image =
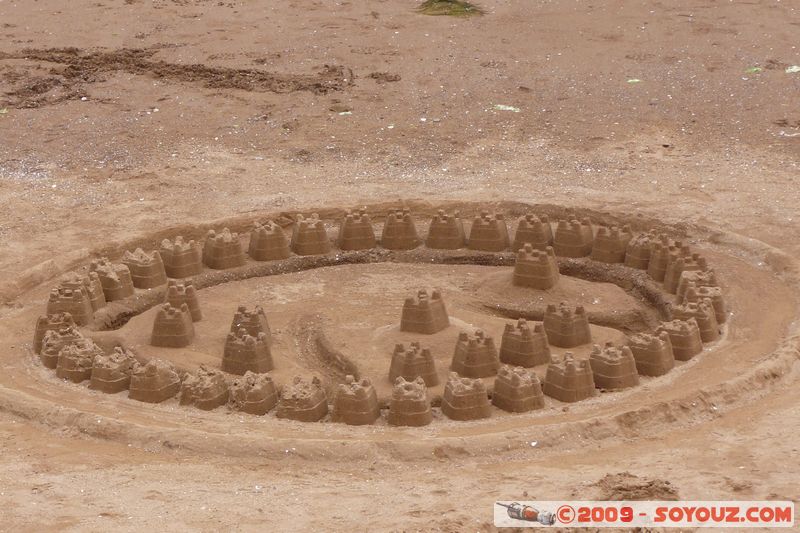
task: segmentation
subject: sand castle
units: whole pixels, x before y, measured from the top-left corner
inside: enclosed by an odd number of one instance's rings
[[[629,346],[635,360],[637,370],[640,375],[651,376],[660,376],[665,374],[675,367],[675,359],[669,334],[664,330],[658,335],[654,335],[643,333],[631,335],[629,339]]]
[[[196,373],[187,376],[183,381],[181,385],[180,399],[179,401],[180,405],[191,405],[203,410],[212,410],[220,406],[227,404],[229,396],[228,384],[223,373],[217,370],[207,368],[204,364],[200,366]]]
[[[134,287],[142,289],[154,288],[166,284],[167,280],[165,268],[159,251],[146,252],[140,248],[136,248],[134,252],[126,251],[123,256],[122,263],[129,269]]]
[[[129,389],[129,398],[135,400],[148,403],[159,403],[177,395],[181,387],[181,380],[171,363],[157,359],[152,359],[145,364],[135,364],[131,374]]]
[[[43,341],[46,332],[52,330],[59,330],[63,328],[74,328],[76,325],[70,313],[66,312],[59,312],[57,313],[49,313],[38,318],[35,329],[33,343],[33,352],[37,354],[41,353]]]
[[[99,347],[89,338],[82,338],[63,346],[59,352],[56,369],[56,374],[59,378],[68,380],[74,383],[80,383],[90,378],[95,357],[104,355],[103,350]]]
[[[635,360],[631,350],[627,345],[617,349],[612,343],[607,343],[603,348],[595,344],[590,355],[589,360],[596,388],[607,390],[619,390],[639,385],[639,377]]]
[[[291,254],[288,240],[282,228],[272,220],[261,223],[256,223],[253,230],[250,233],[250,237],[248,249],[248,254],[253,260],[260,261],[270,261],[284,259],[288,258]]]
[[[674,320],[662,323],[656,330],[656,335],[661,335],[664,331],[668,334],[672,347],[675,360],[688,361],[698,354],[702,352],[703,348],[700,330],[696,321],[693,317],[687,320]]]
[[[191,280],[185,280],[181,281],[175,280],[169,280],[166,294],[165,295],[165,303],[169,303],[172,307],[179,308],[186,303],[189,310],[193,323],[202,320],[202,312],[200,308],[196,290]]]
[[[410,213],[410,209],[402,209],[390,213],[386,220],[382,231],[381,240],[381,247],[392,250],[410,250],[418,247],[421,242],[418,236],[415,222]]]
[[[368,249],[376,247],[376,238],[371,220],[364,209],[353,212],[348,212],[343,219],[341,223],[337,240],[337,246],[344,251],[351,251]]]
[[[266,333],[261,332],[255,337],[247,333],[246,328],[241,328],[236,331],[229,333],[226,340],[222,362],[222,371],[243,376],[247,372],[264,373],[273,369],[274,365]]]
[[[492,397],[492,404],[503,410],[514,413],[526,412],[544,407],[544,397],[540,381],[536,374],[516,366],[502,365],[499,370],[494,385]]]
[[[84,275],[74,273],[66,275],[60,283],[60,287],[68,289],[77,290],[82,289],[90,301],[91,305],[93,311],[97,311],[106,305],[105,294],[104,296],[102,284],[96,272],[89,272]]]
[[[452,250],[466,247],[466,240],[463,222],[459,217],[457,212],[451,215],[439,210],[432,220],[430,226],[428,236],[425,243],[428,248],[435,249],[445,249]]]
[[[259,305],[254,306],[253,311],[249,310],[245,305],[239,305],[234,315],[229,332],[237,333],[242,327],[248,335],[257,338],[263,333],[266,337],[266,343],[271,344],[271,332],[266,315],[262,307]]]
[[[706,287],[719,287],[716,276],[713,270],[707,270],[705,271],[684,271],[681,274],[676,293],[676,300],[682,303],[684,300],[686,291],[690,286],[694,286],[695,288]]]
[[[506,323],[502,339],[499,356],[500,362],[512,365],[528,368],[549,363],[552,358],[546,333],[542,324],[535,324],[532,328],[524,319],[520,319],[514,324]]]
[[[690,256],[678,257],[673,261],[669,262],[665,273],[664,284],[664,290],[671,294],[676,294],[682,273],[688,271],[702,271],[708,268],[706,259],[699,254],[694,253]]]
[[[426,385],[430,387],[438,385],[439,381],[435,366],[434,359],[429,348],[422,348],[419,342],[412,342],[407,350],[403,344],[396,344],[395,348],[393,352],[389,374],[389,380],[394,383],[398,377],[402,377],[407,381],[412,381],[419,377],[422,378]]]
[[[449,418],[455,420],[473,420],[490,417],[491,407],[484,382],[480,379],[473,379],[466,377],[461,377],[452,371],[444,388],[441,407],[442,413]]]
[[[554,249],[549,246],[543,251],[533,248],[531,244],[526,244],[517,252],[512,281],[513,285],[527,287],[539,290],[546,290],[555,286],[559,278],[559,271]]]
[[[434,289],[429,297],[427,290],[418,290],[416,297],[406,298],[402,311],[400,331],[427,334],[433,334],[449,327],[449,318],[440,291]]]
[[[593,376],[589,361],[585,360],[577,361],[571,352],[566,352],[561,360],[553,359],[547,370],[543,391],[546,395],[563,402],[575,402],[592,397],[596,394]]]
[[[294,226],[291,243],[292,250],[297,254],[302,256],[309,255],[320,255],[329,253],[331,250],[331,243],[329,239],[323,222],[319,219],[317,214],[312,214],[310,218],[306,219],[301,215],[297,215],[297,220]]]
[[[109,302],[124,299],[134,294],[134,288],[130,271],[127,266],[120,264],[113,264],[106,258],[102,258],[91,262],[90,267],[90,271],[96,273],[101,283],[106,301]]]
[[[655,232],[650,232],[637,235],[631,238],[628,242],[626,249],[624,262],[625,266],[641,270],[647,270],[649,265],[652,249],[652,245],[656,237]]]
[[[632,238],[630,227],[626,225],[621,228],[614,226],[610,228],[606,226],[600,226],[595,236],[590,257],[594,260],[609,263],[624,263],[628,245]]]
[[[689,302],[679,305],[674,305],[671,307],[673,318],[683,320],[694,318],[699,328],[701,338],[703,343],[713,342],[719,339],[720,335],[719,325],[716,319],[716,313],[711,299],[707,298],[703,300],[695,302]]]
[[[557,308],[554,304],[548,304],[543,320],[543,324],[549,343],[557,347],[570,348],[591,342],[591,332],[587,315],[583,306],[577,306],[573,312],[563,301]]]
[[[188,307],[185,303],[179,308],[174,307],[167,302],[159,308],[155,316],[151,338],[151,345],[162,347],[178,348],[188,346],[192,341],[194,337],[194,329],[191,315]]]
[[[721,287],[709,286],[696,287],[693,282],[689,282],[682,299],[678,300],[682,303],[693,302],[695,303],[709,300],[714,308],[716,320],[720,324],[724,323],[727,319],[727,308],[722,293]]]
[[[560,220],[557,225],[553,241],[553,246],[555,251],[558,256],[573,258],[584,257],[589,256],[592,250],[594,238],[594,232],[592,224],[588,218],[584,218],[581,222],[576,219],[566,220]]]
[[[56,369],[60,351],[65,346],[79,341],[84,338],[80,331],[74,325],[66,325],[55,329],[47,330],[44,334],[42,342],[42,347],[39,356],[44,367],[51,369]]]
[[[89,324],[93,318],[93,310],[91,302],[85,288],[81,287],[76,289],[72,289],[61,287],[51,289],[48,299],[46,311],[48,315],[60,313],[67,313],[71,315],[73,320],[77,325],[82,326]]]
[[[508,248],[510,244],[508,230],[503,214],[498,214],[492,215],[484,211],[478,216],[474,218],[473,223],[470,229],[468,241],[468,249],[475,250],[495,252],[502,251]]]
[[[276,406],[278,399],[277,390],[271,377],[267,374],[259,374],[248,371],[241,377],[234,380],[229,387],[230,397],[230,405],[234,410],[255,415],[264,415]]]
[[[203,268],[203,259],[201,247],[196,241],[192,240],[185,242],[182,236],[177,236],[173,242],[165,238],[161,243],[160,252],[166,273],[168,277],[178,279],[191,277],[200,274]]]
[[[376,392],[369,379],[365,378],[357,381],[352,375],[346,375],[346,383],[340,383],[336,389],[331,417],[332,422],[340,422],[350,425],[366,425],[374,423],[380,416],[380,412]]]
[[[458,337],[451,365],[451,370],[464,377],[477,378],[492,376],[496,374],[500,363],[495,345],[492,337],[485,335],[483,331],[478,330],[473,335],[466,332],[461,332]]]
[[[408,381],[400,377],[395,380],[392,392],[392,396],[387,420],[389,425],[418,427],[430,424],[432,420],[432,413],[425,383],[422,378],[417,378],[413,381]]]
[[[538,217],[532,214],[528,214],[519,219],[515,234],[512,250],[521,250],[526,244],[530,244],[534,249],[545,251],[553,242],[553,235],[552,228],[549,222],[549,218],[545,215]]]
[[[242,244],[240,239],[238,233],[232,233],[228,228],[224,228],[219,234],[214,230],[209,230],[204,243],[202,255],[203,262],[208,268],[220,270],[243,266],[246,262],[246,258]]]
[[[276,417],[306,422],[312,422],[319,421],[328,414],[328,405],[325,391],[319,378],[315,376],[310,380],[295,376],[292,382],[283,386],[278,403]]]
[[[108,355],[104,354],[95,356],[91,372],[91,380],[88,388],[110,394],[114,394],[129,389],[131,374],[136,361],[132,353],[120,347],[115,347],[114,351]]]

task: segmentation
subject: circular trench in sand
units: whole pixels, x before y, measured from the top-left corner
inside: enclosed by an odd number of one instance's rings
[[[791,371],[797,360],[797,270],[793,260],[759,242],[703,228],[671,227],[640,217],[586,211],[575,214],[598,225],[630,225],[634,234],[655,230],[688,243],[706,258],[716,274],[729,311],[720,340],[704,344],[700,354],[659,377],[641,377],[640,385],[567,404],[546,396],[544,408],[512,415],[492,406],[489,418],[469,421],[450,420],[439,407],[458,333],[480,330],[500,341],[505,324],[520,318],[540,322],[548,304],[562,302],[586,307],[594,342],[623,344],[632,333],[651,332],[666,317],[675,298],[643,271],[584,258],[559,258],[559,285],[546,291],[516,288],[510,283],[516,255],[507,250],[498,252],[419,249],[391,252],[380,247],[346,253],[334,247],[330,253],[261,262],[249,260],[241,267],[218,270],[205,269],[193,279],[204,316],[195,326],[196,337],[188,348],[153,348],[149,342],[153,320],[164,297],[165,287],[136,291],[132,297],[106,305],[82,331],[106,351],[119,344],[143,359],[156,358],[171,361],[180,372],[193,373],[201,363],[218,369],[232,314],[240,304],[263,306],[272,328],[273,379],[280,388],[295,375],[319,375],[330,397],[347,370],[328,363],[329,352],[342,356],[373,382],[383,412],[375,424],[357,427],[328,421],[309,423],[241,413],[224,406],[209,412],[181,405],[175,398],[154,405],[129,399],[126,393],[105,394],[59,378],[41,363],[32,346],[33,329],[57,280],[37,282],[35,271],[17,300],[23,305],[0,316],[2,336],[0,403],[4,409],[47,425],[144,446],[163,446],[224,454],[279,455],[291,450],[310,457],[337,459],[343,455],[361,456],[370,449],[382,449],[398,457],[428,454],[439,446],[454,446],[475,453],[495,453],[528,446],[533,439],[542,447],[557,446],[566,439],[598,441],[611,436],[653,435],[675,424],[690,424],[763,393]],[[438,288],[445,297],[451,325],[421,340],[432,347],[440,383],[427,391],[433,402],[433,423],[417,428],[388,426],[385,415],[392,393],[388,373],[393,345],[413,341],[417,336],[398,330],[404,298],[422,288]],[[294,213],[267,213],[212,222],[202,227],[166,228],[133,242],[104,244],[91,253],[117,261],[125,250],[136,248],[155,249],[161,240],[179,235],[200,240],[209,228],[246,232],[255,221],[271,219],[289,229],[294,223]],[[512,203],[433,205],[409,202],[423,241],[429,220],[439,209],[458,210],[467,221],[484,209],[503,214],[513,230],[517,217],[532,213],[556,220],[569,216],[563,208]],[[333,240],[344,210],[316,209]],[[367,206],[379,236],[384,218],[396,205]],[[86,268],[87,258],[66,265],[59,274]],[[590,343],[570,349],[579,360],[589,356]],[[545,380],[547,364],[529,369]],[[567,349],[550,346],[553,354],[560,357]],[[495,378],[484,379],[491,394]]]

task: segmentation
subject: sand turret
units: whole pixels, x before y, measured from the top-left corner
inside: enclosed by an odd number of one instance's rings
[[[684,271],[681,274],[676,293],[676,301],[683,303],[686,291],[690,286],[694,286],[695,288],[706,287],[718,287],[719,285],[715,272],[712,270],[707,270],[705,271]]]
[[[95,357],[104,355],[103,350],[99,347],[89,338],[82,338],[63,346],[59,352],[56,370],[56,374],[59,378],[68,380],[74,383],[79,383],[84,381],[90,379],[93,365]]]
[[[463,222],[459,217],[458,211],[453,214],[447,214],[443,210],[439,210],[432,220],[430,226],[428,236],[426,242],[426,247],[434,249],[457,249],[466,247],[466,240]]]
[[[253,260],[260,261],[269,261],[285,259],[289,257],[291,253],[288,240],[282,228],[271,219],[263,223],[256,223],[250,235],[248,254]]]
[[[497,252],[505,250],[510,247],[510,241],[507,227],[503,214],[498,214],[492,215],[484,211],[478,216],[474,218],[470,231],[468,241],[468,249],[475,250]]]
[[[235,333],[244,328],[249,336],[258,338],[259,334],[263,333],[266,337],[266,342],[271,345],[271,332],[266,315],[263,309],[260,305],[255,305],[251,311],[245,305],[239,305],[231,323],[230,331]]]
[[[315,422],[320,420],[328,414],[328,405],[325,391],[319,378],[315,376],[310,380],[295,376],[292,382],[283,386],[277,408],[277,417],[305,422]]]
[[[230,386],[230,404],[233,409],[242,412],[255,415],[264,415],[276,406],[278,399],[277,390],[271,377],[267,374],[259,374],[248,371],[241,377],[234,380]]]
[[[444,389],[441,407],[442,413],[449,418],[455,420],[473,420],[490,417],[491,412],[491,406],[483,380],[459,376],[456,372],[451,372]]]
[[[52,369],[56,369],[60,351],[65,346],[79,341],[84,338],[80,331],[74,326],[70,325],[66,325],[55,329],[47,330],[44,334],[42,342],[42,348],[39,355],[42,363],[46,368]]]
[[[542,324],[529,325],[524,319],[520,319],[514,324],[506,323],[500,347],[499,359],[501,363],[529,368],[550,362],[551,356],[548,340]]]
[[[199,244],[193,240],[186,242],[182,236],[177,236],[173,242],[167,239],[163,240],[159,251],[162,258],[167,276],[175,279],[188,278],[200,274],[203,268],[202,250]]]
[[[406,298],[402,311],[400,331],[427,334],[433,334],[449,327],[449,319],[443,299],[440,291],[435,290],[429,295],[427,290],[418,290],[416,297]]]
[[[577,306],[573,312],[563,301],[558,307],[553,304],[548,304],[544,317],[543,324],[549,343],[556,347],[570,348],[591,342],[591,332],[587,315],[583,306]]]
[[[707,298],[703,300],[695,302],[688,302],[684,304],[672,306],[672,314],[674,319],[686,320],[692,318],[696,320],[700,332],[701,338],[703,343],[713,342],[719,339],[720,335],[719,326],[716,319],[716,315],[712,301]]]
[[[340,383],[336,389],[331,417],[333,422],[340,422],[351,425],[366,425],[374,423],[380,416],[380,412],[376,392],[368,378],[357,380],[351,375],[346,375],[346,383]]]
[[[82,289],[90,301],[92,310],[95,311],[106,306],[106,302],[101,280],[96,272],[89,272],[82,275],[77,273],[67,274],[62,280],[60,284],[61,288],[76,290]]]
[[[181,379],[172,364],[166,361],[157,359],[152,359],[145,364],[135,364],[131,374],[129,390],[129,398],[135,400],[148,403],[159,403],[177,395],[181,387]]]
[[[548,367],[543,390],[544,394],[560,401],[570,403],[589,398],[596,394],[593,376],[589,361],[585,360],[575,360],[572,353],[566,352],[561,360],[554,358]]]
[[[495,380],[492,398],[492,404],[499,408],[509,412],[519,413],[544,408],[544,398],[540,381],[536,374],[517,366],[502,365]]]
[[[33,346],[33,350],[35,354],[40,354],[42,350],[43,339],[47,331],[53,330],[57,331],[63,328],[74,328],[76,325],[70,313],[66,312],[59,312],[40,316],[37,321],[34,335]]]
[[[302,256],[309,255],[320,255],[329,253],[331,250],[331,244],[329,239],[323,222],[319,219],[317,214],[312,214],[310,218],[305,218],[301,215],[297,215],[297,219],[294,226],[291,244],[292,250],[297,254]]]
[[[348,212],[342,220],[337,241],[337,246],[344,251],[351,251],[369,249],[376,247],[376,238],[372,222],[365,209],[361,209],[354,212]]]
[[[698,253],[694,253],[689,256],[678,257],[673,261],[669,262],[665,273],[664,286],[664,290],[671,294],[676,294],[682,273],[688,271],[702,271],[708,269],[707,260]]]
[[[654,335],[643,333],[632,335],[629,339],[629,346],[636,362],[636,367],[639,374],[647,376],[660,376],[665,374],[675,367],[675,359],[669,335],[666,331],[662,331],[659,335]]]
[[[460,333],[457,341],[450,369],[464,377],[477,378],[492,376],[496,374],[499,366],[499,360],[497,351],[492,337],[485,335],[483,331],[478,330],[473,335],[466,332]]]
[[[416,248],[422,243],[417,233],[416,225],[409,209],[405,208],[404,209],[395,211],[389,214],[386,220],[382,231],[381,242],[381,247],[392,250],[407,250]]]
[[[407,381],[413,381],[418,377],[422,378],[427,386],[431,387],[437,385],[439,381],[435,366],[434,359],[429,348],[422,348],[419,342],[412,342],[407,350],[403,344],[397,344],[393,352],[389,374],[389,378],[390,382],[394,383],[398,377],[402,377]]]
[[[242,375],[249,371],[257,373],[264,373],[272,370],[274,366],[269,344],[266,334],[262,332],[255,337],[248,334],[246,328],[241,328],[235,332],[230,332],[227,337],[222,360],[222,370],[233,374]]]
[[[545,251],[553,242],[553,234],[549,219],[546,215],[537,216],[528,214],[519,219],[513,243],[512,250],[521,250],[526,244],[530,244],[534,249]]]
[[[228,384],[223,373],[217,370],[208,368],[204,365],[201,365],[195,374],[188,375],[181,384],[180,405],[191,405],[203,410],[212,410],[227,403],[229,396]]]
[[[165,296],[165,303],[169,303],[172,307],[179,308],[185,303],[189,310],[193,323],[202,320],[202,312],[200,308],[196,290],[191,280],[187,279],[182,281],[174,280],[169,280],[167,290]]]
[[[666,276],[667,270],[670,264],[680,257],[686,257],[691,255],[690,249],[679,241],[672,241],[662,234],[657,241],[653,242],[651,250],[651,255],[648,267],[648,274],[653,280],[663,282]]]
[[[632,238],[630,227],[626,225],[621,228],[614,226],[610,227],[604,226],[600,226],[595,236],[590,257],[594,260],[607,263],[624,263],[627,247]]]
[[[526,243],[517,253],[512,281],[514,286],[522,286],[540,290],[546,290],[555,286],[559,278],[559,271],[554,249],[548,245],[545,251],[534,249],[531,245]]]
[[[553,246],[555,251],[558,256],[573,258],[584,257],[589,256],[592,250],[594,238],[594,232],[592,224],[588,218],[585,218],[581,221],[576,219],[566,220],[560,220],[557,225],[553,241]]]
[[[607,390],[619,390],[639,385],[639,377],[633,353],[628,346],[616,347],[611,343],[607,343],[602,349],[597,343],[593,347],[589,360],[596,388]]]
[[[134,287],[132,281],[131,273],[128,267],[122,264],[113,264],[106,258],[102,258],[91,262],[90,267],[90,272],[96,272],[101,283],[103,289],[105,300],[109,302],[123,299],[133,295],[134,291]]]
[[[206,237],[203,248],[203,262],[208,268],[220,270],[233,268],[243,266],[246,262],[246,258],[241,240],[238,233],[232,232],[227,228],[218,233],[214,230],[209,230]]]
[[[188,306],[184,304],[179,308],[174,307],[167,303],[161,306],[158,310],[155,317],[151,338],[151,344],[154,346],[176,348],[188,346],[192,341],[194,337],[194,331],[192,319]]]
[[[657,328],[656,335],[666,332],[670,339],[675,359],[681,361],[687,361],[703,351],[702,341],[698,325],[694,317],[687,320],[675,320],[664,322]]]
[[[113,352],[108,355],[97,355],[94,359],[93,365],[91,371],[91,380],[88,388],[110,394],[114,394],[129,389],[131,374],[136,360],[131,352],[120,347],[115,347]]]
[[[134,252],[126,251],[123,256],[122,263],[129,269],[134,287],[142,289],[154,288],[166,284],[167,280],[165,268],[159,251],[146,252],[140,248],[136,248]]]
[[[657,238],[654,231],[649,233],[644,233],[632,237],[628,243],[626,248],[624,264],[629,267],[641,270],[647,270],[650,260],[652,249],[652,244]]]
[[[48,299],[46,310],[47,314],[69,313],[76,324],[82,326],[89,324],[93,317],[93,310],[90,299],[84,287],[79,287],[74,289],[60,287],[51,289]]]
[[[387,422],[392,426],[409,426],[418,427],[430,424],[432,420],[432,414],[424,380],[420,377],[410,382],[398,376],[393,386]]]
[[[696,287],[693,282],[689,282],[682,299],[678,301],[685,304],[690,302],[697,303],[707,300],[711,301],[718,324],[724,323],[727,319],[727,309],[725,301],[723,297],[721,288],[714,286],[706,286]]]

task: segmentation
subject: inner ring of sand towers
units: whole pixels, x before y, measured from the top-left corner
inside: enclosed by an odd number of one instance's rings
[[[402,453],[426,453],[432,446],[450,441],[487,451],[525,445],[534,433],[541,446],[554,445],[567,433],[595,440],[621,429],[640,433],[699,417],[708,405],[743,401],[782,377],[796,311],[796,295],[786,272],[779,276],[769,268],[777,252],[760,243],[701,228],[672,228],[646,218],[513,203],[432,205],[408,201],[404,207],[380,205],[349,211],[331,209],[232,219],[197,228],[167,228],[133,243],[108,243],[97,257],[25,292],[28,299],[42,302],[40,309],[1,319],[4,343],[0,398],[5,408],[53,426],[74,423],[84,432],[107,438],[170,443],[177,447],[226,447],[229,453],[281,453],[290,443],[320,457],[332,454],[325,441],[348,443],[347,453],[359,453],[366,447],[403,445]]]

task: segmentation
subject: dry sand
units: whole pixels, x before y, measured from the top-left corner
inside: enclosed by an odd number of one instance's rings
[[[11,530],[91,529],[244,530],[491,530],[493,500],[577,498],[800,499],[797,437],[800,419],[796,341],[798,232],[796,187],[800,149],[800,75],[783,71],[800,60],[796,44],[798,9],[790,2],[723,3],[693,1],[612,6],[570,2],[483,1],[486,15],[468,19],[419,16],[413,2],[251,2],[114,0],[76,6],[51,0],[0,4],[0,156],[0,441],[0,528]],[[688,236],[718,269],[734,313],[720,358],[703,357],[670,379],[564,412],[463,423],[441,421],[422,432],[353,429],[336,424],[265,423],[252,427],[236,416],[169,405],[140,405],[59,382],[26,354],[34,323],[58,274],[102,252],[116,254],[132,242],[204,229],[214,219],[250,220],[270,213],[356,206],[397,200],[511,202],[590,209],[595,217],[664,223]],[[283,299],[297,301],[321,280],[306,273],[289,275],[300,294],[283,285]],[[497,110],[495,104],[516,106],[520,113]],[[21,397],[38,400],[20,408]],[[491,278],[478,291],[492,290]]]

